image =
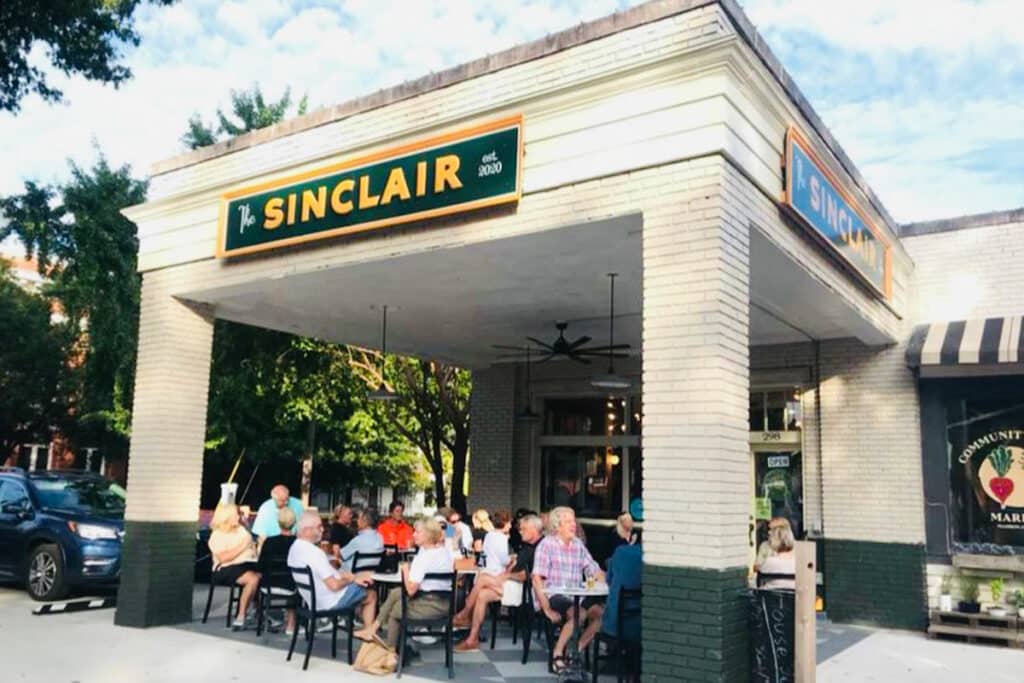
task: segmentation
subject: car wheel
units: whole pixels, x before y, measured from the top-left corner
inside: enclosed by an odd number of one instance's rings
[[[33,549],[29,557],[26,581],[26,588],[31,597],[38,601],[51,601],[60,599],[67,594],[68,590],[65,578],[65,570],[62,555],[58,546],[53,544],[42,544]]]

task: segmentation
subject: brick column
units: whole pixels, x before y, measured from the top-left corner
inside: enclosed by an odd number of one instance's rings
[[[192,614],[192,590],[195,540],[202,473],[213,322],[171,296],[185,274],[178,268],[144,274],[143,283],[133,420],[127,488],[126,531],[115,624],[141,627],[190,621]]]
[[[748,669],[746,612],[739,592],[745,587],[748,520],[750,501],[748,428],[749,372],[748,366],[749,228],[727,215],[720,174],[709,169],[691,181],[696,187],[675,188],[681,201],[644,213],[643,242],[643,424],[645,529],[644,534],[643,668],[645,681],[746,681]]]
[[[469,472],[470,484],[468,504],[471,510],[482,507],[489,510],[509,509],[512,501],[512,476],[514,461],[514,417],[517,410],[515,403],[515,365],[508,364],[473,371],[470,410],[471,419]]]

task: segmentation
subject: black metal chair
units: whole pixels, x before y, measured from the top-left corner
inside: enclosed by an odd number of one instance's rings
[[[230,627],[232,622],[232,616],[235,612],[235,608],[240,601],[243,587],[236,582],[230,582],[218,581],[216,577],[216,571],[210,573],[209,586],[207,599],[202,620],[203,624],[207,623],[212,603],[215,587],[219,585],[224,586],[230,586],[228,603],[225,620],[225,627]]]
[[[624,676],[624,662],[628,659],[632,660],[634,673],[640,674],[641,641],[622,638],[624,626],[628,621],[639,622],[641,615],[641,607],[642,589],[619,588],[616,620],[618,637],[599,630],[593,642],[592,669],[592,683],[597,683],[599,670],[601,661],[616,661],[617,682],[622,683]],[[604,643],[606,654],[602,656],[600,650]]]
[[[498,624],[502,617],[502,609],[507,607],[509,620],[512,627],[512,644],[516,645],[520,628],[525,617],[523,612],[526,607],[527,598],[526,593],[531,589],[528,581],[523,587],[524,594],[522,600],[518,606],[510,606],[504,605],[500,602],[494,602],[489,605],[489,618],[491,623],[490,636],[490,644],[489,649],[494,650]]]
[[[268,564],[262,573],[258,593],[256,637],[261,637],[266,619],[267,611],[276,607],[291,609],[295,608],[300,599],[296,590],[292,574],[285,559],[281,559]]]
[[[324,609],[317,606],[315,585],[312,570],[308,565],[303,567],[289,565],[288,568],[293,577],[300,599],[296,607],[297,624],[303,621],[306,630],[307,650],[302,670],[307,670],[317,630],[316,621],[320,618],[329,618],[332,622],[332,659],[337,657],[337,633],[339,628],[347,633],[348,661],[349,666],[353,663],[353,639],[355,611],[359,605],[346,609]],[[286,662],[291,660],[297,640],[299,630],[297,625],[292,637]],[[343,626],[339,626],[339,619],[343,617],[347,618],[347,623]],[[308,591],[310,598],[308,604],[302,591]]]
[[[457,571],[445,573],[425,573],[423,581],[443,581],[449,584],[449,588],[442,590],[423,590],[422,585],[415,596],[410,597],[404,585],[401,588],[401,616],[398,642],[398,657],[397,677],[401,677],[403,669],[406,641],[411,635],[430,635],[444,637],[445,663],[448,670],[448,679],[454,678],[454,629],[453,622],[455,611],[455,598]],[[448,609],[445,615],[426,619],[413,619],[408,614],[408,607],[410,600],[414,601],[426,595],[435,595],[445,597],[448,602]],[[415,634],[409,630],[416,628]]]
[[[385,555],[385,552],[375,553],[370,553],[356,552],[352,559],[351,572],[356,573],[362,571],[373,571],[377,570]]]
[[[519,609],[520,624],[519,629],[522,635],[523,645],[523,652],[521,662],[524,666],[528,661],[532,642],[538,628],[543,632],[548,648],[548,662],[549,672],[553,667],[553,648],[555,640],[555,626],[542,614],[535,609],[531,576],[527,574],[524,590],[523,602]]]

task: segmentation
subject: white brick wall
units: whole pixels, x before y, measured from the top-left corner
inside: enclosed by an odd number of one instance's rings
[[[819,455],[815,388],[809,386],[802,394],[803,413],[805,521],[809,529],[823,526],[827,538],[888,542],[923,543],[924,530],[919,407],[915,381],[904,362],[905,345],[876,349],[868,348],[854,339],[827,340],[820,343],[822,469],[819,480],[818,463]],[[811,343],[752,348],[752,368],[810,367],[813,379],[814,349]]]
[[[915,297],[911,318],[917,324],[934,322],[1017,315],[1024,313],[1024,244],[1024,224],[1019,222],[907,237],[901,240],[915,263],[914,284]]]
[[[644,277],[643,346],[645,562],[658,565],[721,568],[741,566],[746,563],[748,514],[750,502],[748,431],[749,229],[745,221],[738,221],[725,210],[722,189],[725,161],[719,157],[686,163],[684,176],[671,185],[660,206],[645,210],[643,236]]]
[[[188,269],[168,269],[144,274],[143,281],[131,445],[127,485],[131,493],[127,501],[126,521],[197,521],[203,460],[213,328],[212,321],[171,296],[188,281]]]

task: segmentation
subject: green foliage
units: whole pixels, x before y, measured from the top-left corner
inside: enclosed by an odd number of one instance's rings
[[[1003,595],[1005,585],[1003,578],[998,577],[990,580],[989,586],[993,601],[998,604],[1000,602]]]
[[[230,90],[231,110],[228,114],[218,108],[216,129],[212,124],[207,125],[197,113],[189,119],[188,130],[181,139],[182,143],[191,149],[195,149],[213,144],[218,141],[220,135],[230,138],[273,125],[282,121],[287,117],[291,102],[290,89],[286,89],[280,100],[267,102],[258,84],[253,84],[249,90]],[[308,96],[303,96],[298,103],[296,115],[302,115],[307,112]]]
[[[51,324],[50,303],[43,297],[26,290],[13,279],[4,260],[0,260],[0,341],[0,464],[17,445],[28,442],[49,440],[49,429],[61,423],[67,415],[67,408],[63,401],[62,385],[67,379],[64,363],[66,340],[59,329]]]
[[[959,575],[958,582],[962,599],[968,602],[977,602],[980,591],[980,582],[977,578],[966,575]]]
[[[41,44],[46,46],[45,53],[51,65],[66,75],[81,75],[88,79],[118,86],[132,76],[131,71],[119,62],[123,47],[140,44],[134,23],[134,13],[142,2],[138,0],[44,0],[4,0],[0,6],[0,110],[18,112],[23,98],[34,92],[48,102],[60,102],[63,97],[62,91],[48,83],[44,71],[30,63],[29,56],[34,46]],[[169,5],[174,0],[148,0],[154,4]]]
[[[122,452],[126,451],[134,376],[140,279],[136,271],[137,238],[135,225],[121,215],[120,209],[145,201],[146,183],[133,179],[127,166],[113,169],[102,155],[90,170],[71,163],[71,180],[56,189],[26,182],[24,194],[0,199],[0,213],[8,222],[0,231],[0,240],[14,234],[39,262],[40,273],[48,277],[42,294],[59,303],[63,315],[62,332],[75,343],[69,352],[72,380],[64,388],[78,418],[71,439]]]

